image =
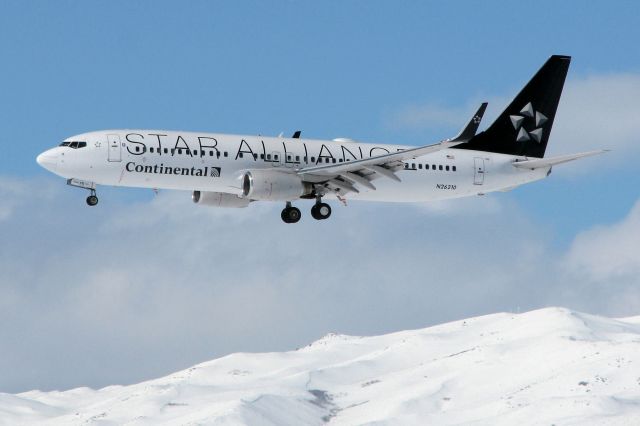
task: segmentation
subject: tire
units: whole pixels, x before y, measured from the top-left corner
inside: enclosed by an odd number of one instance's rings
[[[322,220],[329,218],[331,214],[332,213],[331,208],[328,204],[324,203],[321,203],[317,205],[317,211],[320,218]]]
[[[288,208],[284,208],[281,213],[281,217],[282,221],[286,223],[290,223],[288,217]]]
[[[288,209],[287,215],[288,221],[287,223],[296,223],[300,220],[301,216],[301,213],[299,209],[295,207],[292,207]]]
[[[316,203],[311,209],[311,214],[314,219],[318,220],[322,220],[322,218],[318,210],[318,206]]]
[[[94,206],[98,204],[98,197],[94,195],[90,195],[86,200],[87,205],[92,206]]]

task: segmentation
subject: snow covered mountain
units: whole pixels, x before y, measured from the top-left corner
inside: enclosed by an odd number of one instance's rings
[[[521,314],[494,314],[422,329],[372,337],[356,337],[331,334],[299,350],[281,353],[239,353],[201,364],[166,377],[130,386],[112,386],[97,390],[82,388],[61,392],[32,391],[14,395],[0,393],[0,425],[42,424],[59,425],[150,425],[169,424],[192,425],[320,425],[326,423],[340,425],[446,425],[451,424],[506,425],[540,424],[545,425],[640,425],[640,318],[611,319],[584,314],[560,308],[548,308]]]

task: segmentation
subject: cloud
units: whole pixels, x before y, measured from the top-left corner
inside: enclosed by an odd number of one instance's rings
[[[584,232],[577,236],[567,256],[568,267],[574,271],[604,285],[626,279],[632,279],[640,285],[640,267],[640,202],[637,202],[626,218],[617,223],[605,226],[599,226]]]
[[[280,222],[280,204],[257,203],[243,210],[210,209],[192,205],[188,192],[162,192],[151,200],[119,205],[103,194],[99,208],[87,209],[78,193],[62,186],[51,188],[46,210],[41,208],[41,201],[29,195],[37,182],[27,182],[19,195],[13,217],[0,225],[4,243],[0,255],[0,291],[11,301],[0,314],[0,337],[6,342],[15,342],[0,360],[0,390],[17,390],[133,382],[165,373],[234,351],[285,349],[302,345],[330,331],[367,334],[420,326],[466,315],[467,308],[479,313],[509,308],[507,302],[478,306],[479,295],[488,289],[478,278],[491,276],[490,261],[502,255],[481,249],[497,225],[490,214],[476,218],[471,209],[462,209],[453,216],[419,206],[352,203],[348,208],[335,204],[332,221],[316,222],[307,213],[301,223],[291,227]],[[492,245],[498,252],[513,244],[507,239],[494,237]],[[509,272],[502,271],[504,278],[494,285],[507,286]],[[475,205],[495,209],[486,197]],[[464,291],[470,298],[457,302],[458,291]],[[486,224],[479,232],[473,228],[480,221]],[[457,268],[463,258],[469,269]],[[525,228],[522,219],[511,222]],[[306,211],[311,203],[302,203]]]
[[[640,103],[636,102],[640,95],[640,74],[610,74],[608,75],[593,75],[582,78],[568,79],[557,114],[553,130],[553,138],[556,142],[548,148],[551,153],[558,152],[577,152],[595,149],[610,148],[616,150],[611,155],[619,160],[625,158],[630,151],[638,152],[640,137],[640,123],[637,119],[640,115]]]
[[[118,193],[104,189],[97,209],[86,208],[82,195],[61,185],[44,187],[40,181],[23,181],[23,190],[16,192],[13,214],[0,224],[3,243],[0,248],[0,339],[5,343],[0,361],[0,390],[13,392],[35,388],[48,389],[138,382],[235,351],[261,351],[293,349],[332,331],[351,334],[375,334],[433,324],[474,315],[560,304],[573,308],[627,314],[610,294],[603,293],[594,301],[589,292],[574,291],[575,269],[560,267],[567,255],[553,248],[548,233],[505,194],[445,203],[433,208],[419,204],[350,203],[347,208],[335,203],[331,221],[312,221],[307,211],[311,203],[299,203],[305,215],[299,225],[284,225],[279,217],[280,204],[258,203],[241,210],[205,208],[193,205],[187,192],[162,192],[148,201],[118,202]],[[577,240],[576,247],[597,245],[597,238],[587,235]],[[33,194],[46,188],[47,208]],[[627,298],[640,297],[629,287]]]

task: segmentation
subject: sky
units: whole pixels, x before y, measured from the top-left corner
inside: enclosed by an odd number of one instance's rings
[[[3,58],[0,81],[0,393],[142,382],[235,351],[282,351],[302,346],[330,332],[367,335],[421,327],[476,315],[558,306],[609,316],[640,315],[640,178],[634,163],[640,153],[640,57],[634,54],[640,35],[640,4],[632,1],[608,2],[345,1],[341,2],[16,1],[0,0],[0,52]],[[189,192],[99,188],[100,206],[90,209],[84,204],[85,191],[65,186],[64,180],[38,167],[35,156],[73,134],[108,128],[142,128],[272,135],[302,130],[303,136],[322,139],[345,137],[371,142],[425,145],[454,135],[482,101],[490,102],[483,124],[487,126],[552,53],[574,57],[547,150],[551,156],[607,147],[609,154],[554,168],[551,178],[508,192],[455,201],[423,204],[350,203],[346,208],[332,201],[333,215],[329,221],[312,221],[307,213],[296,226],[282,224],[277,203],[255,203],[243,210],[208,209],[192,205]],[[304,214],[310,205],[300,202]]]

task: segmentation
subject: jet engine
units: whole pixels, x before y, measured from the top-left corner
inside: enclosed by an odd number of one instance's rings
[[[312,192],[312,186],[308,183],[302,181],[300,177],[293,173],[284,172],[275,170],[251,170],[244,173],[242,177],[242,196],[249,199],[256,200],[279,201],[289,201],[297,199]]]
[[[192,196],[192,201],[197,204],[200,205],[216,207],[237,208],[243,208],[248,206],[251,201],[250,199],[242,198],[234,194],[215,192],[193,191]]]

